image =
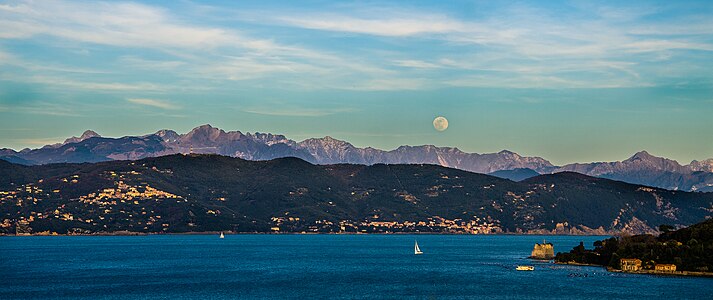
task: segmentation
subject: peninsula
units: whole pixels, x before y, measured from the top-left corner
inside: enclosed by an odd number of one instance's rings
[[[591,265],[605,266],[609,271],[644,274],[695,276],[708,276],[713,277],[713,219],[709,219],[703,222],[688,227],[673,231],[671,226],[662,225],[660,229],[662,233],[658,236],[646,234],[642,235],[615,237],[595,242],[592,250],[585,249],[583,243],[575,247],[569,253],[556,253],[555,262],[562,264]]]

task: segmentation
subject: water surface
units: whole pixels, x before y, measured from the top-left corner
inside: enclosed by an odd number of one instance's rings
[[[642,299],[665,298],[688,299],[712,299],[713,278],[671,277],[610,273],[601,268],[551,265],[526,260],[534,244],[546,238],[555,244],[555,251],[567,251],[583,240],[589,249],[599,237],[541,236],[423,235],[229,235],[220,240],[217,235],[155,235],[145,236],[0,237],[0,299],[175,299],[294,298],[393,298],[438,299],[484,298],[497,299]],[[535,272],[514,271],[517,264],[535,265]],[[413,256],[413,245],[416,238],[425,255]]]

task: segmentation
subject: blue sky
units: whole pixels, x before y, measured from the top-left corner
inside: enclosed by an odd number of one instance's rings
[[[295,140],[328,135],[363,146],[391,149],[403,144],[453,146],[469,152],[494,152],[503,149],[546,158],[556,163],[621,160],[642,149],[686,163],[713,157],[713,2],[707,1],[562,1],[413,1],[393,2],[371,1],[346,2],[314,1],[162,1],[139,2],[53,1],[0,1],[0,147],[19,149],[57,142],[90,128],[105,136],[141,135],[166,128],[184,132],[205,122],[230,131],[282,133]],[[438,114],[447,117],[451,126],[445,132],[436,132],[430,123]]]

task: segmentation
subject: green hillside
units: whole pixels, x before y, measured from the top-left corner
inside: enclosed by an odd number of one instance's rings
[[[651,232],[660,224],[688,225],[710,216],[713,194],[668,191],[570,173],[537,176],[521,182],[432,165],[313,165],[297,158],[285,158],[268,161],[251,161],[215,155],[172,155],[135,161],[113,161],[96,163],[23,166],[0,161],[0,233],[89,233],[122,231],[141,232],[195,232],[218,231],[255,232],[449,232],[488,233],[507,232],[600,234],[624,231],[634,233]]]

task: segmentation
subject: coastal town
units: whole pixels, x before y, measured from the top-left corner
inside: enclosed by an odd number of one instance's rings
[[[106,174],[107,178],[117,178],[113,187],[105,188],[70,199],[70,205],[63,203],[56,206],[52,205],[63,195],[62,189],[46,190],[42,188],[45,179],[39,180],[35,183],[22,184],[13,190],[0,191],[0,206],[11,206],[16,208],[17,217],[13,218],[6,216],[0,221],[0,230],[5,230],[4,234],[27,235],[86,234],[108,231],[110,224],[135,222],[136,227],[144,225],[136,231],[147,230],[157,225],[163,228],[168,228],[170,224],[161,221],[162,217],[153,210],[147,208],[147,202],[159,203],[164,201],[171,200],[178,202],[186,202],[182,197],[155,188],[147,184],[129,185],[122,180],[127,176],[139,174],[133,171],[124,173],[110,172]],[[56,230],[34,230],[33,225],[50,222],[55,224],[64,222],[71,226],[67,232],[63,232]],[[70,189],[81,181],[80,174],[57,179],[62,185]],[[62,229],[68,226],[57,226]],[[9,230],[14,227],[13,231]]]
[[[134,171],[121,172],[107,171],[101,176],[113,186],[100,188],[95,191],[73,197],[62,188],[47,190],[48,183],[44,179],[18,186],[14,189],[0,191],[0,207],[13,207],[16,217],[6,214],[0,221],[1,234],[31,235],[86,234],[112,234],[176,232],[175,226],[181,226],[179,232],[199,231],[196,219],[201,219],[220,218],[223,213],[220,209],[200,209],[193,207],[188,211],[189,221],[182,224],[175,224],[176,217],[171,220],[151,208],[168,202],[178,204],[191,205],[189,199],[157,188],[145,183],[134,183],[141,173]],[[438,216],[427,217],[422,220],[400,221],[386,220],[377,212],[362,220],[329,220],[325,219],[311,220],[286,212],[281,216],[273,216],[268,230],[261,232],[278,233],[415,233],[420,232],[458,234],[495,234],[503,232],[498,220],[494,220],[489,217],[474,216],[470,219],[448,219]],[[75,175],[54,179],[54,185],[64,186],[66,190],[71,190],[84,179],[79,175]],[[55,226],[47,230],[36,224],[47,224],[49,220]],[[69,194],[71,199],[68,204],[57,200]],[[226,197],[215,196],[213,201],[224,202]],[[166,173],[171,171],[154,168],[150,171]],[[298,189],[290,195],[296,195],[306,191]],[[66,229],[62,231],[55,228]]]
[[[272,221],[274,225],[269,229],[274,233],[287,233],[291,232],[308,233],[415,233],[419,232],[432,233],[467,234],[492,234],[503,233],[497,221],[492,221],[482,220],[476,217],[472,220],[455,219],[451,220],[436,216],[426,218],[424,221],[379,221],[380,217],[377,213],[368,220],[359,221],[345,220],[334,222],[327,220],[318,220],[311,224],[304,224],[299,217],[273,217]]]

